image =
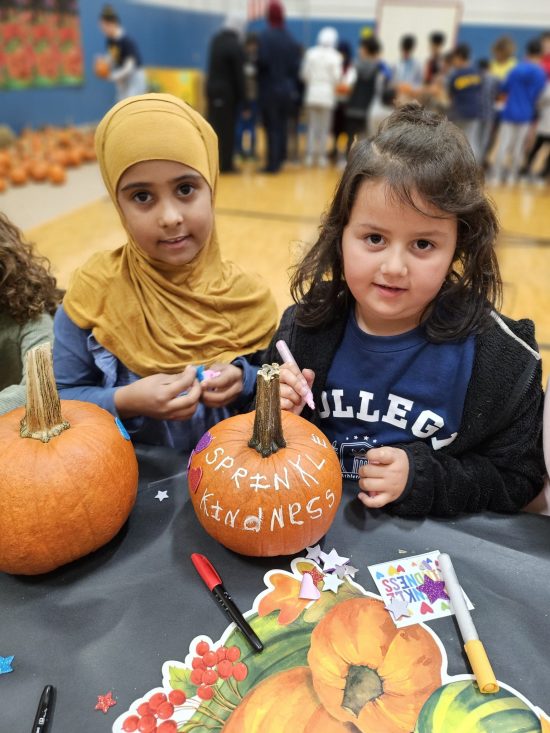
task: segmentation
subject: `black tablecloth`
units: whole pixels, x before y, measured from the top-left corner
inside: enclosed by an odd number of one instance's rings
[[[112,542],[94,554],[49,574],[32,578],[0,574],[1,623],[0,628],[0,656],[15,656],[12,673],[0,675],[0,732],[15,733],[30,731],[41,690],[47,682],[58,688],[52,733],[107,733],[118,715],[128,709],[132,701],[160,684],[163,660],[184,660],[191,641],[199,632],[217,639],[229,623],[198,576],[189,558],[191,552],[204,552],[217,568],[242,611],[250,609],[254,598],[264,588],[263,574],[273,567],[289,569],[290,558],[252,559],[237,555],[220,546],[202,531],[188,498],[185,476],[186,457],[164,449],[139,448],[140,483],[137,503],[126,526]],[[550,705],[550,518],[536,515],[507,516],[488,514],[445,520],[405,520],[363,508],[348,485],[335,522],[322,544],[349,557],[359,571],[355,578],[366,590],[377,591],[366,565],[396,559],[401,549],[409,556],[436,549],[450,554],[462,586],[475,605],[474,620],[498,678],[547,711]],[[449,674],[470,673],[454,617],[429,622],[447,649]],[[118,702],[106,715],[94,709],[97,696],[111,690]],[[166,490],[170,498],[160,501],[154,498],[159,490]]]

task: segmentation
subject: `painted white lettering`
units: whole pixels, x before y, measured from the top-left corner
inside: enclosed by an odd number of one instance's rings
[[[307,473],[303,467],[300,464],[302,456],[299,455],[296,462],[293,462],[290,458],[289,461],[290,465],[294,466],[300,474],[301,480],[309,487],[310,485],[307,479],[309,478],[317,484],[320,483],[312,475]]]
[[[328,489],[327,488],[325,495],[326,498],[330,509],[331,508],[332,508],[335,502],[335,495],[332,490]]]
[[[367,422],[377,422],[379,419],[379,409],[369,414],[369,403],[374,398],[374,394],[366,391],[360,390],[359,394],[361,398],[361,403],[359,412],[356,415],[357,419]]]
[[[282,506],[278,507],[275,507],[272,512],[270,528],[271,531],[274,531],[274,526],[276,520],[278,523],[280,528],[284,528],[284,517],[283,508]]]
[[[311,438],[314,443],[321,446],[326,448],[327,446],[326,440],[325,440],[320,436],[315,434],[311,434]]]
[[[288,505],[290,524],[301,525],[305,522],[302,520],[295,521],[295,515],[299,514],[302,508],[300,503],[296,502]]]
[[[342,398],[344,394],[344,390],[335,389],[331,391],[334,401],[334,406],[333,417],[353,417],[353,410],[352,406],[348,405],[345,409],[342,406]]]
[[[239,478],[245,478],[248,474],[248,470],[244,468],[240,467],[235,472],[231,478],[235,483],[237,488],[238,489],[242,488],[240,487]]]
[[[235,526],[235,522],[239,513],[240,513],[240,509],[237,509],[235,512],[228,510],[225,517],[224,524],[226,525],[230,524],[229,525],[234,528]]]
[[[219,463],[215,468],[214,470],[217,471],[223,468],[232,468],[234,464],[234,458],[230,456],[225,456]]]
[[[218,447],[214,450],[213,454],[209,453],[206,454],[205,458],[205,462],[210,465],[214,463],[218,460],[218,456],[223,455],[224,451],[223,447]]]
[[[256,474],[250,477],[250,488],[256,491],[260,490],[269,489],[271,488],[271,484],[267,483],[262,483],[262,480],[267,480],[265,475]]]
[[[306,510],[312,519],[317,519],[321,517],[323,513],[322,507],[313,508],[314,503],[318,502],[320,499],[319,495],[309,500],[306,506]]]
[[[200,503],[200,507],[204,512],[206,516],[210,516],[208,512],[208,508],[207,503],[209,499],[213,496],[213,493],[208,493],[207,489],[206,488],[201,499]]]
[[[307,454],[306,453],[306,458],[320,471],[325,464],[326,463],[326,459],[322,459],[321,463],[316,463],[313,458],[312,458]]]
[[[390,403],[386,414],[382,416],[382,421],[396,426],[402,429],[406,429],[407,423],[405,416],[413,407],[413,401],[398,396],[390,393],[388,397]]]
[[[273,477],[273,482],[275,490],[279,491],[279,484],[284,485],[287,490],[290,489],[290,484],[288,474],[288,469],[285,465],[284,470],[284,479],[280,477],[276,472]]]
[[[423,410],[414,423],[411,429],[412,434],[419,438],[425,438],[429,437],[439,430],[444,424],[443,418],[430,410]]]
[[[212,517],[213,517],[215,521],[220,521],[219,516],[222,509],[222,507],[217,500],[215,504],[211,506],[212,513]]]
[[[252,531],[259,532],[261,528],[262,523],[263,511],[261,507],[259,507],[257,515],[250,515],[245,518],[243,522],[243,529],[248,531]]]

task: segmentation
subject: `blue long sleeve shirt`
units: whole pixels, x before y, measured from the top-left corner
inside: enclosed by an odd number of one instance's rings
[[[54,321],[54,345],[53,356],[55,377],[61,399],[78,400],[94,403],[118,417],[113,396],[117,389],[141,378],[131,371],[115,356],[97,342],[90,330],[79,328],[59,306]],[[231,362],[243,370],[243,392],[231,406],[222,408],[207,408],[200,402],[193,417],[185,421],[172,421],[141,417],[121,420],[134,442],[173,447],[186,451],[191,450],[209,427],[237,412],[252,400],[258,367],[252,365],[242,356]]]

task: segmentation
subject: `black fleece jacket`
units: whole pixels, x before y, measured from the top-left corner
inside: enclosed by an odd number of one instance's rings
[[[514,321],[493,312],[493,321],[487,329],[476,337],[476,347],[472,375],[467,391],[461,424],[456,441],[434,452],[429,442],[417,441],[395,445],[407,452],[410,468],[408,482],[400,498],[385,507],[393,513],[404,516],[451,516],[463,512],[480,512],[486,510],[507,513],[518,512],[542,489],[544,466],[542,446],[542,423],[543,399],[541,362],[534,334],[534,323],[529,320]],[[304,328],[295,323],[295,305],[284,312],[279,328],[264,356],[266,362],[281,362],[274,344],[279,338],[286,341],[300,368],[313,368],[316,376],[312,390],[316,405],[320,404],[329,369],[346,327],[347,316],[338,317],[331,325],[320,328]],[[303,417],[320,426],[319,414],[306,406],[302,413]]]

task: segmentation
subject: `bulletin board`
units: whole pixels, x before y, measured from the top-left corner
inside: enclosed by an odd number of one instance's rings
[[[435,31],[441,31],[446,37],[445,51],[454,47],[458,30],[462,15],[462,4],[457,0],[380,0],[377,7],[376,34],[383,46],[382,56],[387,63],[394,64],[399,60],[399,47],[400,39],[406,34],[415,35],[417,43],[414,55],[419,61],[423,62],[429,57],[429,35]]]

